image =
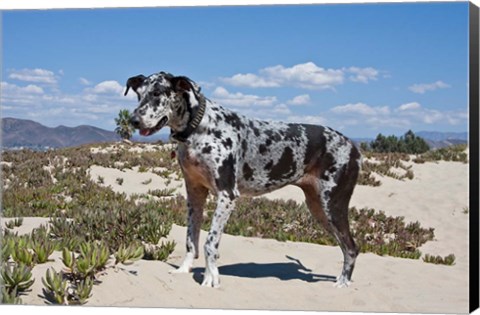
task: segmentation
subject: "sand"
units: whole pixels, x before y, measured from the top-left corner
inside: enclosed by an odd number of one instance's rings
[[[99,277],[101,284],[94,286],[93,294],[86,305],[93,306],[191,308],[280,310],[349,311],[369,312],[468,313],[469,272],[468,239],[468,164],[453,162],[413,164],[414,179],[402,181],[380,176],[381,187],[357,186],[352,199],[351,206],[372,208],[385,211],[387,215],[404,216],[406,221],[419,221],[423,227],[434,227],[436,240],[427,243],[420,248],[423,254],[440,255],[456,254],[455,266],[434,265],[418,260],[384,257],[369,253],[359,255],[350,288],[337,289],[333,285],[333,278],[340,273],[343,258],[339,247],[224,235],[220,247],[220,257],[218,261],[221,285],[219,289],[200,287],[204,270],[203,250],[191,274],[170,274],[169,270],[179,265],[184,255],[186,228],[174,225],[168,239],[173,240],[178,244],[167,262],[140,260],[131,265],[118,268],[109,268]],[[104,185],[125,193],[147,193],[149,189],[176,187],[179,194],[185,194],[184,184],[171,179],[170,185],[165,185],[165,179],[153,173],[130,170],[122,171],[100,167],[94,167],[90,170],[93,181],[100,176],[104,178]],[[33,271],[36,280],[31,292],[21,298],[26,305],[43,305],[41,279],[48,267],[53,266],[58,270],[63,266],[58,257],[59,253],[54,253],[55,262],[36,266]],[[272,199],[280,198],[304,202],[302,191],[291,185],[265,196]],[[19,233],[27,232],[40,224],[45,224],[46,220],[38,218],[25,218],[23,226],[18,229]],[[122,185],[118,185],[116,180],[121,175],[124,179]],[[140,184],[149,178],[153,179],[149,185]],[[201,243],[205,240],[206,232],[202,230]]]

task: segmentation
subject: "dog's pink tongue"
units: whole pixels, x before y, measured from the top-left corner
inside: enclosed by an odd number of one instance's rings
[[[141,129],[140,131],[140,135],[144,136],[148,136],[150,134],[150,130],[148,129]]]

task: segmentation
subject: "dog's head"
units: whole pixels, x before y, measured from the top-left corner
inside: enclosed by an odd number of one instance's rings
[[[132,89],[137,94],[139,103],[132,116],[130,122],[134,128],[139,129],[141,135],[148,136],[153,134],[158,131],[166,125],[176,131],[181,131],[185,129],[192,114],[193,109],[199,105],[200,89],[193,81],[186,77],[182,76],[174,76],[168,73],[162,72],[147,77],[140,75],[127,79],[125,95]]]

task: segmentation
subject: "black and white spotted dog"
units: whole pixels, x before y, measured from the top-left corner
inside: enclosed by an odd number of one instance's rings
[[[186,182],[188,206],[187,252],[183,264],[173,272],[185,273],[190,272],[195,258],[199,256],[199,236],[205,202],[209,191],[217,196],[217,206],[204,248],[206,263],[203,286],[219,287],[219,274],[216,264],[220,239],[226,223],[235,206],[235,199],[241,195],[256,196],[292,184],[304,190],[307,205],[313,216],[335,236],[343,252],[344,262],[341,275],[337,278],[336,286],[343,287],[349,285],[358,251],[350,232],[348,220],[348,205],[358,177],[361,155],[353,143],[337,131],[321,126],[255,120],[239,115],[212,102],[201,93],[198,85],[186,77],[161,72],[147,77],[140,75],[128,79],[125,96],[131,88],[138,96],[139,104],[132,115],[131,124],[144,136],[151,135],[167,125],[171,128],[171,138],[178,143],[177,155]]]

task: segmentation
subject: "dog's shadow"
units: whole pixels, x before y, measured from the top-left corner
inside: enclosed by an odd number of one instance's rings
[[[335,276],[312,273],[312,270],[305,267],[299,260],[289,256],[285,256],[293,262],[271,263],[242,263],[227,265],[225,265],[218,267],[220,275],[232,276],[246,278],[277,278],[283,281],[294,280],[301,280],[307,282],[316,282],[323,281],[336,282],[336,277]],[[201,283],[203,280],[203,274],[206,268],[199,268],[201,267],[192,269],[194,279],[197,283]]]

